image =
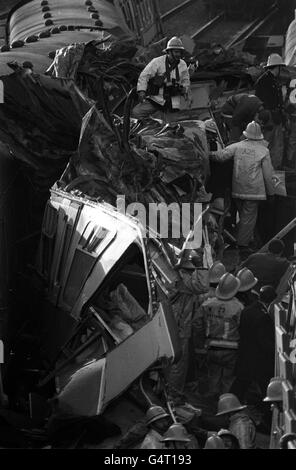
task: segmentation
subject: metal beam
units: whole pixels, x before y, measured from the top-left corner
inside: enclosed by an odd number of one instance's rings
[[[168,20],[170,17],[180,12],[192,3],[193,3],[197,0],[185,0],[184,2],[179,5],[178,5],[165,13],[161,15],[161,20],[164,21]]]
[[[192,35],[191,34],[191,39],[195,40],[196,39],[204,33],[206,32],[217,23],[221,21],[224,16],[224,13],[220,13],[207,23],[200,28]]]
[[[238,32],[236,36],[235,36],[227,43],[224,46],[226,50],[234,46],[239,44],[244,41],[258,30],[273,17],[276,12],[278,12],[278,8],[276,4],[273,4],[266,16],[262,19],[256,20],[248,25],[242,30]]]

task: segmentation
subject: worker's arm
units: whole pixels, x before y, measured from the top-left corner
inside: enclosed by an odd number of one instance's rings
[[[185,62],[183,61],[181,61],[181,63],[179,67],[180,79],[180,83],[185,89],[185,90],[187,94],[190,90],[190,77],[188,68]]]
[[[142,92],[146,92],[148,85],[149,80],[156,75],[159,69],[159,62],[158,58],[154,58],[156,59],[151,60],[144,69],[141,73],[138,79],[137,87],[137,91],[138,93]]]
[[[272,176],[274,172],[274,170],[271,161],[269,150],[267,148],[267,152],[265,157],[263,158],[262,163],[262,170],[265,184],[266,190],[267,195],[274,195],[275,193],[275,189],[272,180]]]
[[[237,143],[235,143],[228,146],[224,149],[219,150],[214,152],[210,152],[210,154],[209,155],[212,160],[221,162],[229,160],[234,157],[235,152],[237,145]]]

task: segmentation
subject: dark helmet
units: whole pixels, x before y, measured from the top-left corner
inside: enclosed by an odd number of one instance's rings
[[[268,286],[262,286],[259,292],[261,301],[267,304],[269,304],[275,300],[277,296],[276,292],[273,286],[266,285]]]

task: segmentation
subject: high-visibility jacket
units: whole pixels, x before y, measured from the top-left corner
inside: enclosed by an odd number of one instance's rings
[[[274,186],[272,180],[274,170],[270,158],[270,154],[265,141],[257,141],[245,139],[246,140],[235,143],[228,146],[224,149],[210,154],[213,160],[224,162],[233,158],[234,162],[232,181],[232,197],[245,200],[266,200],[266,194],[270,195],[274,195]]]
[[[166,60],[167,56],[164,55],[151,60],[141,73],[138,79],[137,91],[147,91],[148,83],[151,78],[158,76],[164,76],[166,73]],[[184,87],[186,93],[190,93],[190,78],[188,69],[185,61],[181,59],[178,65],[178,69],[179,81],[177,81],[180,85]],[[154,101],[158,104],[162,106],[166,103],[163,95],[164,91],[164,87],[160,87],[158,95],[149,96],[150,99]],[[172,105],[172,109],[179,109],[181,104],[181,96],[176,96],[171,97]],[[177,76],[176,69],[173,69],[170,73],[170,80],[165,79],[165,84],[169,86],[172,84],[172,79],[177,80]]]
[[[207,347],[212,347],[234,349],[238,349],[240,316],[244,307],[235,297],[229,300],[221,300],[215,297],[212,297],[205,301],[200,308],[200,317],[203,321],[200,325],[203,329]]]

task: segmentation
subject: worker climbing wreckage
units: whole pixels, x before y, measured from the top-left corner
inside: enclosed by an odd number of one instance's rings
[[[190,76],[186,62],[181,58],[185,50],[181,40],[177,37],[174,37],[168,41],[166,49],[164,51],[166,54],[156,58],[151,61],[140,74],[137,85],[138,98],[140,102],[133,110],[133,118],[142,119],[154,115],[157,111],[161,111],[167,115],[167,119],[176,117],[173,113],[177,112],[181,106],[181,98],[184,98],[188,106],[191,106]]]
[[[281,87],[287,72],[284,59],[273,53],[266,57],[265,69],[258,65],[252,88],[221,93],[226,72],[204,85],[204,77],[231,54],[224,46],[213,42],[213,60],[206,65],[197,46],[188,51],[191,41],[175,31],[165,39],[159,29],[156,43],[139,45],[139,35],[130,36],[129,25],[120,22],[128,13],[124,2],[108,2],[104,19],[95,18],[97,29],[90,28],[83,41],[77,42],[78,30],[60,28],[58,41],[51,35],[37,39],[49,41],[48,51],[57,50],[40,65],[29,53],[20,64],[10,49],[0,53],[1,78],[4,86],[4,102],[0,106],[0,137],[3,148],[3,168],[13,175],[8,189],[18,190],[17,236],[11,234],[11,244],[0,244],[1,252],[10,257],[12,275],[3,261],[1,296],[7,361],[0,370],[1,427],[0,446],[14,447],[190,450],[270,448],[293,445],[293,436],[287,434],[287,415],[294,428],[294,379],[291,369],[295,336],[295,267],[286,235],[296,224],[293,211],[288,216],[290,225],[278,220],[262,235],[260,211],[266,200],[277,215],[288,201],[296,197],[292,172],[286,171],[286,162],[293,166],[293,133],[288,146],[284,146],[287,106]],[[83,4],[92,15],[99,15],[92,5],[100,6],[100,0]],[[5,203],[1,208],[7,227],[13,229]],[[22,418],[18,426],[6,411],[12,411]],[[274,428],[277,433],[273,440],[268,439]],[[125,14],[117,16],[119,3]],[[28,48],[32,38],[20,47]],[[275,405],[271,411],[266,401]]]

